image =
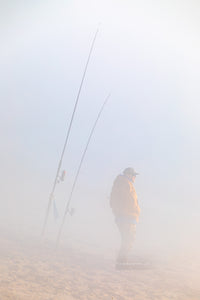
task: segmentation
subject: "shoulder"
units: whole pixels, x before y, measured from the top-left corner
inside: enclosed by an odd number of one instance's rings
[[[123,179],[125,179],[123,175],[119,174],[121,175],[119,175],[115,178],[114,182],[121,182],[125,180]]]
[[[129,183],[128,179],[123,175],[121,175],[121,174],[117,176],[114,181],[114,185],[128,185]]]

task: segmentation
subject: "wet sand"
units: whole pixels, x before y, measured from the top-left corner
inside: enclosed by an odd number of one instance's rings
[[[22,237],[1,232],[0,239],[1,243],[0,252],[0,300],[57,300],[78,299],[82,300],[91,299],[120,300],[124,299],[137,300],[171,300],[175,299],[186,300],[200,300],[200,295],[199,278],[195,270],[195,263],[186,268],[184,264],[180,265],[152,262],[150,266],[133,270],[121,271],[115,270],[115,260],[102,255],[92,254],[71,246],[71,248],[62,245],[56,250],[51,242],[42,240],[39,238]]]

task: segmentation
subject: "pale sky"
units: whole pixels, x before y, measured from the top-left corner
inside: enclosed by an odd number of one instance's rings
[[[1,69],[1,131],[2,141],[1,156],[4,199],[1,201],[9,220],[10,206],[27,211],[29,207],[33,207],[34,213],[32,217],[39,214],[42,221],[49,194],[65,138],[67,128],[90,47],[95,31],[99,26],[99,32],[84,83],[63,165],[67,172],[67,182],[63,184],[60,208],[64,206],[64,199],[68,193],[91,128],[99,110],[107,94],[111,92],[111,97],[100,119],[86,156],[79,179],[74,201],[78,210],[77,214],[81,219],[81,211],[96,216],[99,207],[101,207],[100,216],[109,211],[108,198],[114,177],[128,166],[133,166],[140,174],[135,183],[142,209],[141,226],[141,236],[151,222],[154,229],[162,225],[166,232],[176,231],[172,227],[177,225],[178,231],[187,218],[188,236],[194,238],[199,232],[199,199],[200,139],[199,101],[200,55],[200,4],[195,1],[65,1],[22,1],[1,3],[1,19],[0,23],[1,45],[0,55]],[[167,230],[167,221],[170,225]],[[31,192],[32,196],[27,200]]]

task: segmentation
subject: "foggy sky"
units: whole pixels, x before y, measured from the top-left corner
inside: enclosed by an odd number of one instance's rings
[[[107,241],[112,234],[117,236],[109,206],[109,196],[114,178],[128,166],[133,166],[140,174],[137,178],[135,185],[142,211],[137,233],[138,243],[146,249],[171,243],[180,250],[187,245],[196,250],[199,246],[199,183],[200,123],[199,118],[200,32],[199,3],[195,1],[163,1],[163,3],[144,1],[41,1],[17,2],[11,1],[7,3],[1,3],[1,48],[0,52],[1,70],[1,156],[3,192],[1,200],[2,226],[16,227],[18,223],[26,227],[30,222],[42,226],[45,211],[75,100],[94,33],[98,26],[100,31],[94,49],[82,91],[63,164],[67,172],[66,182],[59,186],[57,191],[58,205],[61,214],[90,131],[106,95],[111,92],[111,97],[98,124],[82,168],[73,200],[77,210],[76,215],[69,222],[77,237],[81,228],[85,228],[85,234],[91,230],[92,237],[98,241],[97,234],[92,233],[91,226],[102,237],[107,235]]]

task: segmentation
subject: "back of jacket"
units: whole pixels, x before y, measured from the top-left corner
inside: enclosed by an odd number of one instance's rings
[[[132,182],[125,176],[123,175],[118,175],[113,184],[110,200],[110,205],[112,209],[113,213],[116,217],[121,217],[119,216],[126,217],[131,217],[135,218],[136,221],[138,221],[140,212],[140,208],[138,204],[136,192]]]

